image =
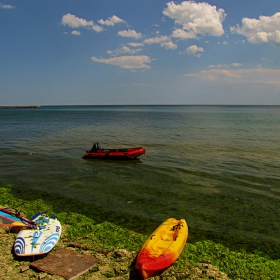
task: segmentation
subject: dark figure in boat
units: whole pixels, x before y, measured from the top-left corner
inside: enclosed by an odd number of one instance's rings
[[[96,141],[93,145],[93,146],[89,152],[97,152],[101,150],[101,145],[97,142]]]

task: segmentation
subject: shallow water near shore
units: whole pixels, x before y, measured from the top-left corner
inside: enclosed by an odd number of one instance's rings
[[[37,109],[10,109],[0,110],[0,168],[1,172],[0,183],[13,184],[15,195],[29,199],[40,198],[52,201],[55,211],[66,210],[85,214],[98,221],[106,220],[139,232],[150,232],[165,219],[170,217],[185,218],[190,228],[190,238],[196,239],[222,235],[229,243],[233,235],[241,239],[237,242],[248,242],[252,240],[267,244],[280,244],[280,175],[279,168],[280,106],[274,106],[58,106],[44,107]],[[122,148],[144,146],[147,154],[134,161],[118,161],[84,160],[80,157],[97,141],[104,148]]]

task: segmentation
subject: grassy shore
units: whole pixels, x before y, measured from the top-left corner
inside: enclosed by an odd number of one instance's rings
[[[81,214],[70,212],[54,212],[52,205],[42,199],[26,200],[17,197],[13,194],[11,185],[2,185],[0,188],[0,205],[16,208],[26,217],[32,217],[36,212],[48,210],[50,214],[55,214],[61,222],[63,228],[62,236],[54,250],[65,248],[96,257],[99,261],[96,266],[78,279],[127,279],[136,280],[141,279],[140,273],[135,268],[135,259],[139,250],[147,238],[149,234],[140,234],[106,221],[97,223],[93,219]],[[249,253],[244,250],[232,250],[216,241],[206,240],[191,243],[187,242],[186,246],[178,260],[169,268],[151,279],[240,279],[280,279],[280,259],[273,259],[261,252]],[[0,227],[0,279],[37,279],[41,272],[35,271],[30,269],[24,272],[20,273],[20,269],[29,265],[33,258],[17,258],[12,253],[12,248],[16,233]],[[58,276],[49,275],[45,279],[64,279]]]

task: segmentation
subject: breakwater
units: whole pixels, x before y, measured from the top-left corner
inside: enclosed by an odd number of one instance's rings
[[[37,105],[33,106],[0,106],[0,109],[16,109],[20,108],[18,109],[27,108],[41,108],[41,107],[40,105]]]

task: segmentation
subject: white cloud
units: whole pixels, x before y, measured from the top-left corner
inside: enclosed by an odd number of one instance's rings
[[[62,17],[62,24],[66,26],[67,25],[70,27],[74,28],[85,27],[90,27],[94,30],[98,32],[103,30],[103,28],[97,25],[95,25],[93,21],[88,21],[82,18],[79,18],[69,13]]]
[[[4,4],[0,3],[0,8],[3,9],[12,9],[16,7],[13,6],[8,4]]]
[[[109,26],[113,26],[118,23],[125,23],[125,21],[114,15],[112,17],[106,20],[101,19],[101,20],[98,21],[100,24]]]
[[[144,68],[148,69],[151,67],[150,66],[146,64],[151,63],[151,59],[147,56],[143,55],[138,55],[140,56],[125,56],[115,57],[107,59],[92,57],[91,58],[92,61],[106,64],[109,64],[121,67],[121,68],[130,69],[137,69]]]
[[[237,70],[223,69],[214,69],[201,71],[200,73],[194,74],[186,74],[185,76],[195,77],[201,79],[205,80],[218,81],[224,81],[230,83],[234,83],[238,84],[240,83],[247,84],[245,83],[252,84],[258,84],[275,85],[280,88],[280,70],[268,69],[263,68],[259,68],[251,69],[241,69]]]
[[[101,32],[103,29],[101,26],[97,25],[93,25],[92,28],[93,30],[97,32]]]
[[[172,37],[181,39],[182,40],[189,39],[193,39],[197,38],[197,34],[193,31],[187,32],[185,30],[181,29],[177,29],[172,32]]]
[[[146,44],[150,44],[159,43],[163,42],[170,41],[170,38],[167,36],[158,36],[160,37],[149,38],[144,40],[143,43]]]
[[[216,65],[210,65],[209,68],[215,68],[228,67],[228,65],[226,64],[221,65],[223,64],[218,64]]]
[[[132,49],[127,46],[122,46],[122,47],[113,51],[109,50],[108,52],[107,50],[107,54],[112,55],[118,55],[124,53],[134,54],[142,50],[143,49],[137,48],[139,49]]]
[[[133,47],[140,47],[145,45],[142,43],[138,43],[132,42],[127,45],[129,45]]]
[[[168,42],[162,42],[160,43],[161,47],[164,47],[166,49],[174,49],[172,50],[177,49],[177,44],[175,44],[171,41],[166,41]]]
[[[174,20],[176,24],[180,25],[181,28],[173,32],[173,36],[184,39],[195,38],[199,35],[221,36],[224,32],[222,24],[226,16],[225,11],[222,9],[217,10],[216,7],[204,2],[202,3],[196,3],[192,1],[184,1],[179,4],[175,4],[172,0],[172,2],[167,3],[167,8],[163,12],[164,15]],[[182,32],[183,29],[186,33]]]
[[[63,25],[67,25],[73,28],[84,27],[92,26],[94,25],[93,21],[88,21],[84,19],[76,17],[76,16],[69,13],[62,17],[62,23]]]
[[[160,46],[165,48],[168,49],[177,49],[177,45],[172,42],[168,36],[157,36],[159,37],[149,38],[144,40],[143,43],[146,44],[160,44]]]
[[[204,49],[201,47],[196,46],[198,45],[193,45],[189,46],[186,50],[187,54],[192,55],[196,54],[198,52],[204,52]]]
[[[242,21],[242,26],[236,25],[235,27],[231,27],[230,29],[232,33],[236,33],[245,36],[250,43],[267,43],[269,42],[280,43],[280,12],[274,14],[274,15],[270,17],[266,16],[259,16],[259,20],[255,19],[243,18]]]
[[[80,31],[75,30],[70,33],[73,35],[81,35]]]
[[[235,67],[239,67],[243,65],[240,63],[232,63],[231,65]]]
[[[118,32],[118,36],[119,35],[123,37],[131,37],[136,39],[140,39],[142,36],[142,34],[141,33],[137,33],[135,30],[131,30],[129,29],[127,30],[123,30]]]
[[[231,66],[235,67],[239,67],[243,65],[240,63],[234,62],[236,63],[232,63],[229,65],[227,64],[220,64],[214,65],[210,65],[209,68],[221,68],[223,67],[226,68],[224,67],[228,68],[231,64]]]

